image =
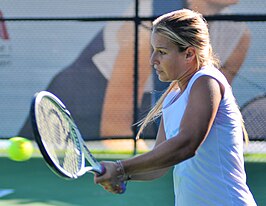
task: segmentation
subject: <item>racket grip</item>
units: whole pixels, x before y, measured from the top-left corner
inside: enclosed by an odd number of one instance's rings
[[[101,173],[97,175],[99,176],[104,175],[106,171],[106,170],[105,166],[102,164],[100,164],[101,168]]]
[[[115,185],[117,192],[118,190],[117,194],[123,194],[126,190],[126,182],[122,181],[124,182],[120,182],[119,184]],[[98,176],[100,176],[105,174],[106,170],[106,169],[102,163],[101,166],[101,171],[100,175],[98,172],[97,175]]]

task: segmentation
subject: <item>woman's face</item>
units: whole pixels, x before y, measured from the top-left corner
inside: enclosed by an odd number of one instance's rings
[[[153,49],[152,54],[150,60],[151,65],[153,66],[156,71],[157,74],[160,81],[166,82],[170,82],[171,81],[176,80],[185,72],[186,68],[186,53],[184,52],[180,52],[177,46],[177,45],[174,44],[168,39],[159,33],[155,32],[152,32],[151,39],[151,45]]]

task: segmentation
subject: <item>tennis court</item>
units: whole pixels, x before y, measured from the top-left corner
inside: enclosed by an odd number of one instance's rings
[[[53,174],[45,164],[42,158],[37,157],[25,162],[14,162],[5,157],[0,157],[0,163],[1,167],[0,174],[0,190],[5,190],[12,189],[13,193],[7,195],[0,198],[0,206],[15,206],[19,205],[40,206],[83,206],[87,205],[108,206],[161,206],[174,205],[174,196],[172,188],[172,180],[171,171],[162,178],[151,182],[135,182],[128,183],[127,193],[120,195],[115,195],[105,192],[101,187],[94,184],[91,173],[86,175],[77,180],[69,181],[60,178]],[[265,175],[266,167],[265,163],[246,162],[246,169],[248,177],[248,183],[254,195],[258,205],[266,205],[266,179]]]
[[[8,195],[1,198],[0,205],[6,206],[21,205],[39,206],[43,205],[70,206],[95,205],[99,206],[108,205],[112,206],[115,205],[120,206],[143,205],[147,206],[158,205],[173,205],[174,201],[172,187],[171,174],[169,173],[162,179],[147,183],[129,183],[127,192],[122,195],[115,195],[105,192],[101,187],[94,184],[91,173],[86,175],[77,180],[71,181],[67,181],[58,177],[50,171],[41,158],[34,158],[29,161],[21,163],[14,162],[6,158],[0,158],[1,169],[0,174],[1,178],[0,183],[0,189],[13,189],[14,193]]]
[[[0,125],[0,206],[16,206],[20,205],[39,206],[83,206],[87,205],[106,206],[174,206],[173,184],[171,171],[158,180],[147,182],[130,182],[124,195],[112,195],[93,183],[93,174],[86,174],[77,180],[67,181],[54,175],[39,155],[26,162],[14,162],[7,158],[2,146],[6,146],[5,140],[11,137],[18,136],[34,139],[30,121],[29,108],[34,94],[42,90],[52,91],[62,99],[75,118],[76,123],[98,159],[112,158],[119,159],[132,154],[133,140],[137,131],[137,126],[132,127],[132,117],[135,124],[152,105],[152,99],[158,95],[155,91],[163,89],[151,71],[149,63],[150,53],[144,51],[142,44],[149,42],[150,26],[151,21],[160,14],[185,7],[186,1],[134,0],[123,0],[109,1],[103,0],[91,1],[77,0],[64,3],[58,0],[49,1],[38,1],[30,0],[21,2],[11,1],[1,1],[0,15],[3,19],[0,23],[0,79],[2,91],[0,119],[3,120]],[[240,29],[251,34],[251,41],[244,61],[232,84],[233,90],[240,107],[251,104],[258,114],[265,114],[265,102],[259,106],[254,106],[254,101],[266,96],[265,66],[266,56],[261,50],[265,49],[266,17],[265,13],[266,1],[256,0],[254,1],[243,1],[228,7],[225,13],[217,13],[209,20],[223,23],[223,16],[229,17],[230,24],[225,23],[223,27],[213,25],[210,33],[214,38],[213,43],[218,39],[215,49],[225,64],[233,54],[238,45],[235,36],[230,37],[232,28],[236,28],[240,39]],[[248,184],[259,206],[266,206],[266,157],[265,116],[254,121],[253,115],[248,112],[245,121],[254,134],[249,131],[252,140],[245,150],[247,178]],[[114,96],[106,99],[109,82],[114,82],[113,76],[119,81],[120,97],[126,97],[126,102]],[[156,133],[155,124],[146,130],[143,139],[153,141]],[[138,146],[141,152],[151,148],[154,144],[145,144]],[[104,109],[104,105],[112,105],[112,110],[108,112]],[[100,128],[105,122],[115,126]],[[120,82],[129,77],[126,83],[131,82],[130,86]],[[113,139],[118,138],[119,142],[104,142]],[[128,52],[120,52],[120,48],[126,47]],[[122,64],[116,64],[122,55]],[[132,140],[130,144],[122,138]],[[120,106],[129,106],[122,110]],[[113,75],[118,70],[119,76]],[[131,74],[123,73],[130,70]],[[225,28],[221,33],[219,28]],[[124,149],[118,154],[118,149]],[[118,104],[119,110],[114,109]],[[124,111],[122,115],[117,112]],[[233,21],[235,26],[230,26]]]

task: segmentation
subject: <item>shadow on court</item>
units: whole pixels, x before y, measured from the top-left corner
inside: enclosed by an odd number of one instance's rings
[[[93,181],[93,177],[91,174],[87,174],[79,179],[67,181],[58,177],[50,171],[41,158],[34,158],[29,161],[20,163],[14,162],[6,158],[0,158],[0,163],[1,167],[0,174],[0,189],[13,189],[15,192],[0,198],[0,206],[26,205],[33,206],[83,206],[87,205],[108,206],[149,206],[174,205],[174,196],[172,186],[172,177],[170,172],[161,179],[149,182],[142,182],[128,183],[127,193],[120,195],[115,195],[105,192],[101,187],[94,184]],[[266,179],[265,175],[266,169],[266,163],[246,163],[246,167],[248,178],[248,183],[254,195],[258,205],[266,205]]]

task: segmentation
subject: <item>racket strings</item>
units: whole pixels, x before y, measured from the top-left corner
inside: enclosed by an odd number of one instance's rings
[[[68,118],[62,109],[57,106],[47,98],[43,98],[39,105],[38,110],[37,109],[39,121],[37,119],[39,126],[39,131],[43,141],[45,144],[46,149],[49,155],[58,166],[65,171],[72,175],[77,174],[82,166],[82,160],[80,147],[73,135],[75,135],[71,129]]]

